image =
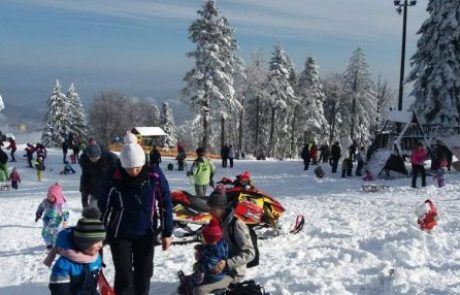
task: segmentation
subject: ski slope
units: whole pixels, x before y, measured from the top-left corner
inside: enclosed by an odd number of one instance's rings
[[[305,173],[300,161],[236,161],[234,169],[218,169],[217,177],[232,176],[245,170],[251,171],[256,186],[280,199],[287,211],[282,219],[283,231],[288,232],[297,214],[303,214],[307,220],[304,230],[297,235],[288,235],[260,241],[261,265],[249,271],[248,277],[261,283],[272,294],[444,294],[460,294],[460,175],[450,173],[446,177],[447,187],[436,189],[429,178],[429,188],[414,190],[409,187],[409,179],[401,179],[381,182],[391,186],[391,190],[374,193],[362,193],[360,179],[342,179],[335,175],[331,176],[329,167],[324,167],[328,175],[322,180],[315,180],[312,169]],[[19,191],[0,191],[0,295],[33,294],[37,295],[48,294],[47,284],[49,269],[41,263],[46,254],[40,234],[41,223],[34,223],[35,209],[45,196],[48,186],[57,180],[62,183],[69,204],[72,226],[76,223],[81,212],[79,189],[79,166],[76,175],[60,176],[62,152],[50,150],[43,183],[36,183],[34,170],[26,168],[25,161],[20,152],[18,167],[23,179]],[[193,262],[193,245],[173,246],[170,251],[162,252],[156,247],[154,276],[151,285],[151,294],[174,294],[178,283],[176,272],[181,269],[190,273]],[[439,225],[432,234],[426,234],[416,227],[415,209],[428,197],[433,199],[440,213]],[[190,189],[190,184],[184,172],[165,171],[172,189]],[[105,248],[108,278],[112,279],[114,273],[109,249]],[[165,160],[161,166],[165,168],[169,161]]]

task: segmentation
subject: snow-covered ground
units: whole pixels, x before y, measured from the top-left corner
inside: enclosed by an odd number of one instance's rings
[[[297,235],[287,235],[260,241],[261,266],[250,270],[248,277],[260,282],[272,294],[460,294],[460,174],[447,174],[447,187],[436,189],[429,178],[429,188],[416,190],[409,188],[409,179],[401,179],[381,182],[392,187],[388,190],[375,193],[363,193],[361,189],[362,181],[356,178],[343,180],[337,175],[331,175],[329,167],[324,167],[328,173],[324,180],[315,179],[312,171],[304,172],[302,164],[296,161],[278,162],[236,161],[235,169],[219,169],[217,177],[232,176],[245,170],[250,171],[257,186],[281,200],[287,211],[282,219],[283,231],[288,232],[297,214],[303,214],[307,221],[303,231]],[[81,212],[80,197],[78,192],[79,170],[77,175],[61,176],[61,151],[51,151],[42,183],[35,182],[35,171],[27,168],[24,158],[20,155],[18,165],[23,180],[18,191],[0,191],[0,295],[33,294],[48,294],[47,287],[49,269],[41,263],[46,253],[40,234],[41,223],[34,223],[34,213],[40,201],[45,197],[48,186],[57,180],[62,183],[71,211],[71,224],[75,224]],[[158,249],[155,258],[155,272],[152,282],[152,294],[174,294],[178,283],[176,272],[181,269],[190,272],[193,261],[193,245],[173,246],[170,251],[162,252]],[[439,225],[431,235],[423,232],[416,227],[415,209],[427,198],[431,198],[437,206],[440,214]],[[191,189],[187,178],[183,172],[165,171],[172,189]],[[113,268],[108,248],[105,260],[108,264],[107,275],[113,278]],[[161,166],[166,167],[167,159]]]

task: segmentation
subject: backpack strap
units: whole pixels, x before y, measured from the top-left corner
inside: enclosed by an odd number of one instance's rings
[[[235,217],[233,217],[228,227],[229,231],[229,237],[232,243],[238,247],[240,246],[236,243],[234,232],[235,234],[235,225],[236,227],[237,218]]]
[[[154,186],[153,188],[152,201],[152,218],[155,216],[156,212],[156,201],[157,199],[160,203],[162,199],[162,198],[158,196],[161,196],[160,181],[160,175],[157,173],[152,171],[152,172],[149,173],[149,178],[151,182]]]

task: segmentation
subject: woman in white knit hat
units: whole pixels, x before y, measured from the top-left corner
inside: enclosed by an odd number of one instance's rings
[[[108,187],[108,198],[103,220],[107,229],[108,242],[111,249],[115,270],[115,294],[120,295],[148,295],[153,269],[154,246],[156,239],[157,232],[161,232],[163,250],[167,250],[171,246],[172,224],[172,205],[168,183],[162,171],[158,166],[150,167],[146,164],[146,156],[142,147],[138,144],[136,136],[128,132],[124,139],[124,145],[120,155],[121,167],[116,168]],[[160,219],[160,226],[157,225]]]

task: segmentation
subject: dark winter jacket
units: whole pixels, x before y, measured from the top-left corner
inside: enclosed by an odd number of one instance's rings
[[[225,146],[222,147],[221,152],[221,157],[225,159],[228,159],[229,157],[230,149],[229,147],[225,145]]]
[[[154,233],[158,228],[158,219],[160,219],[162,235],[164,237],[171,237],[173,228],[172,215],[172,203],[170,193],[169,185],[160,167],[156,166],[149,168],[146,164],[142,169],[141,173],[135,178],[129,176],[123,168],[117,166],[107,188],[108,196],[108,200],[105,208],[101,208],[105,212],[103,218],[109,238],[133,239],[137,239]]]
[[[97,288],[97,279],[102,266],[102,260],[100,256],[94,262],[86,264],[80,264],[72,261],[64,257],[60,257],[53,266],[50,281],[49,288],[51,292],[51,295],[98,295]],[[58,236],[55,246],[63,249],[77,249],[73,243],[72,239],[74,228],[69,228],[61,231]]]
[[[310,159],[310,153],[308,147],[309,146],[305,146],[302,150],[301,154],[301,158],[305,161],[311,160]]]
[[[91,195],[97,198],[99,202],[104,202],[105,197],[108,197],[105,193],[104,188],[106,185],[106,181],[109,179],[119,162],[118,157],[114,154],[110,152],[103,151],[101,156],[97,162],[93,163],[85,153],[80,157],[79,163],[81,167],[82,173],[80,181],[80,192],[84,195]]]
[[[45,147],[41,144],[37,144],[35,148],[35,151],[37,155],[37,158],[42,157],[44,160],[47,156],[47,151]]]
[[[331,149],[331,158],[334,160],[339,160],[341,157],[341,150],[339,145],[334,144]]]
[[[0,147],[0,164],[4,165],[7,164],[8,160],[8,156]]]
[[[161,156],[160,152],[156,149],[152,149],[151,153],[150,154],[150,164],[153,165],[159,165],[161,162]]]

